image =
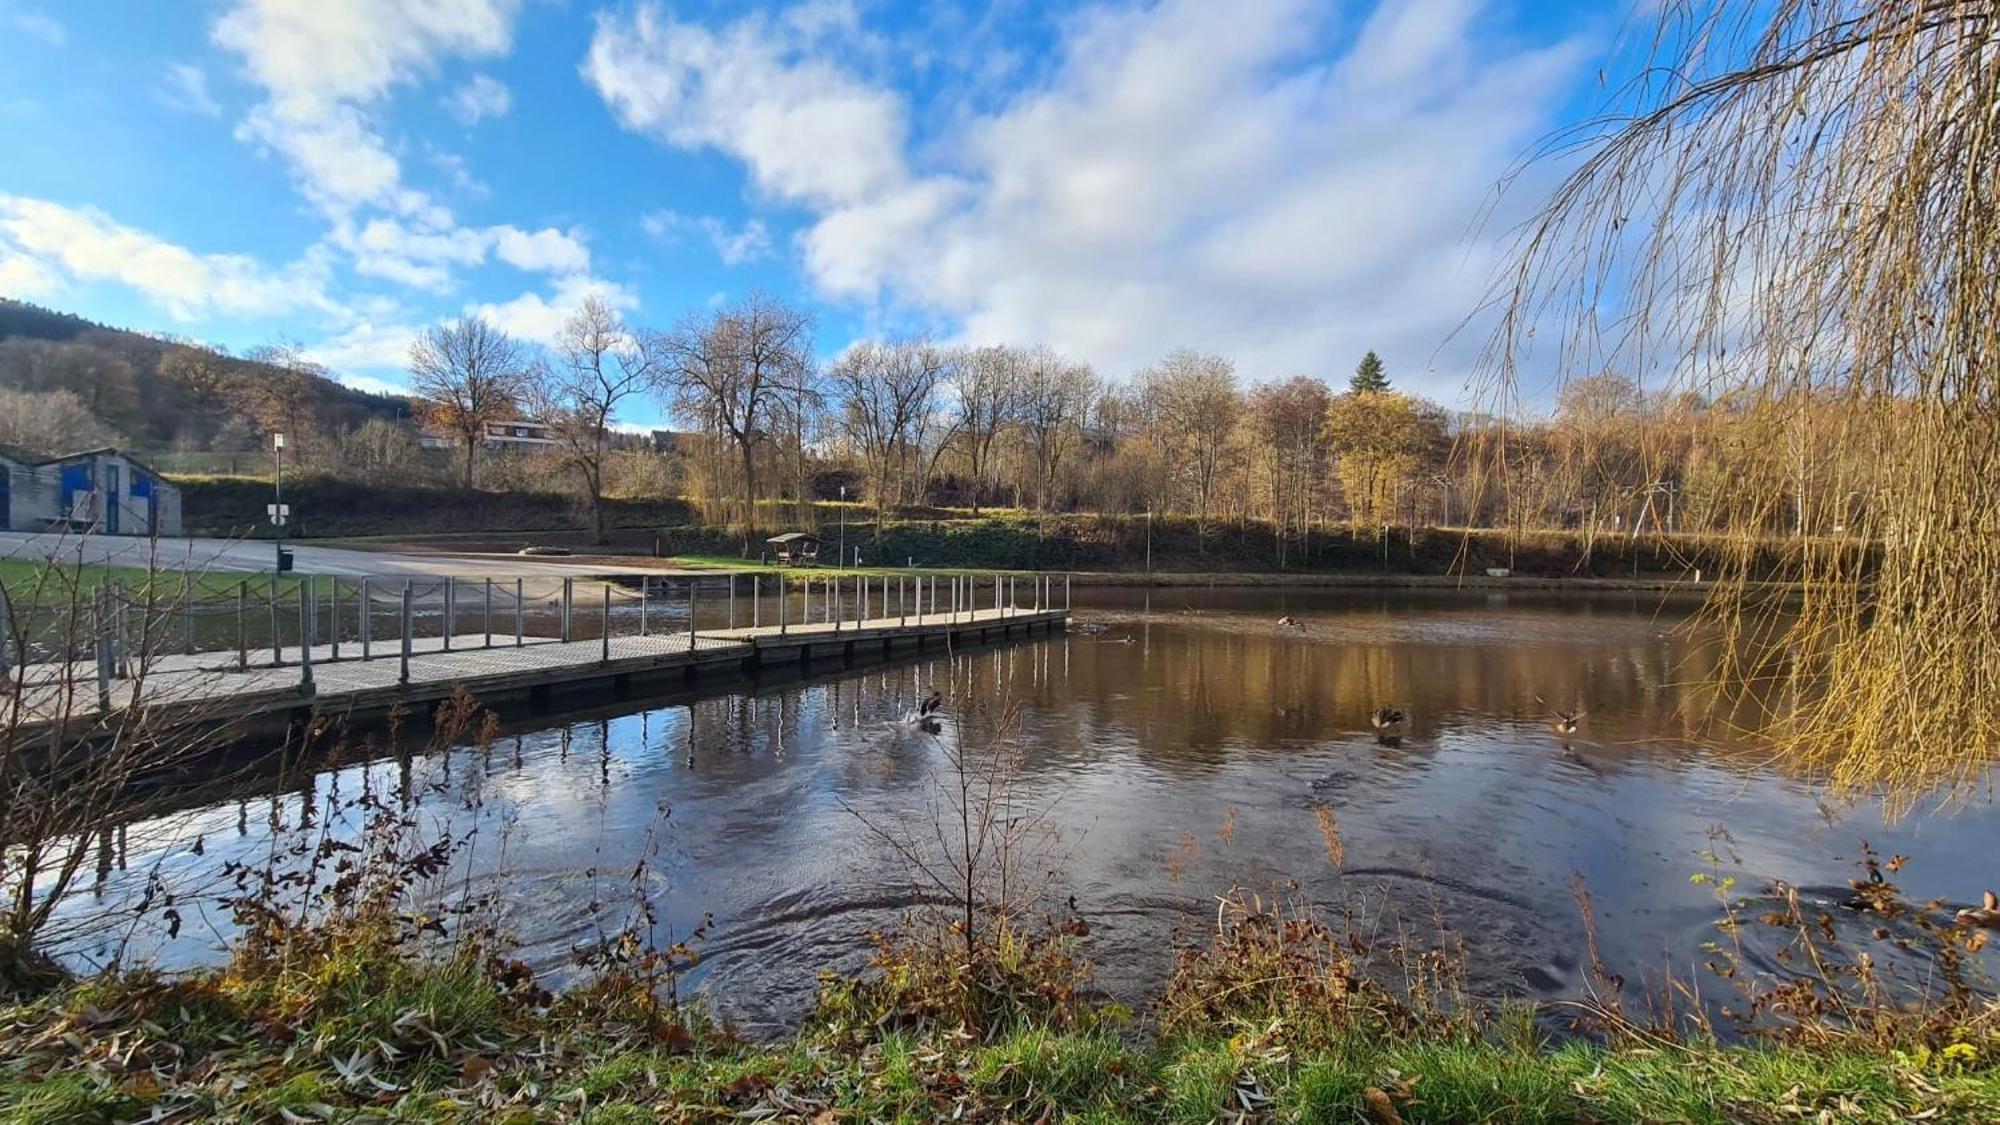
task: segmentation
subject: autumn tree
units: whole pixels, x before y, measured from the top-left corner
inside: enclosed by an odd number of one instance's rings
[[[538,419],[548,424],[562,462],[576,472],[590,506],[594,542],[605,542],[604,471],[611,430],[627,401],[654,389],[661,369],[663,347],[653,334],[631,327],[609,302],[595,294],[589,295],[563,325],[552,347],[553,359],[533,365],[523,387],[525,400]]]
[[[767,438],[766,430],[788,395],[796,394],[812,369],[812,316],[760,292],[707,314],[690,314],[663,344],[664,382],[675,411],[734,446],[740,465],[744,528],[754,527],[758,500],[757,445]]]
[[[313,359],[297,341],[280,340],[248,349],[243,358],[260,366],[237,380],[235,390],[239,408],[251,417],[264,433],[286,433],[302,447],[320,438],[318,383],[328,378],[325,366]]]
[[[1323,381],[1299,375],[1280,384],[1260,386],[1250,394],[1247,406],[1248,425],[1268,492],[1270,512],[1282,561],[1289,536],[1309,537],[1328,461],[1327,423],[1333,395]]]
[[[76,394],[66,390],[35,392],[0,388],[0,443],[43,456],[54,456],[115,444],[118,437],[96,417]]]
[[[462,486],[472,488],[475,456],[490,424],[515,415],[525,388],[528,358],[520,344],[483,318],[470,316],[432,326],[413,343],[410,350],[411,389],[420,401],[420,418],[426,429],[455,441],[463,450]]]
[[[1363,526],[1383,526],[1393,521],[1401,490],[1414,485],[1417,474],[1442,445],[1443,427],[1435,409],[1409,396],[1390,392],[1347,393],[1334,398],[1326,415],[1325,435],[1338,457],[1339,473],[1352,521]]]
[[[1097,396],[1098,380],[1089,366],[1065,358],[1046,347],[1036,347],[1027,353],[1020,408],[1020,428],[1029,459],[1037,505],[1044,512],[1054,504],[1058,474],[1081,443],[1081,428]]]

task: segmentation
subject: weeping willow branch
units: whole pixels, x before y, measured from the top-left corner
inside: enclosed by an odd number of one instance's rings
[[[1614,112],[1551,140],[1534,159],[1575,162],[1523,239],[1497,294],[1502,319],[1489,354],[1496,407],[1515,410],[1529,365],[1581,376],[1616,369],[1712,404],[1712,455],[1726,460],[1741,493],[1720,509],[1733,563],[1709,603],[1725,649],[1723,684],[1770,706],[1766,736],[1840,790],[1886,789],[1895,808],[1979,778],[2000,749],[2000,222],[1996,127],[2000,127],[2000,5],[1988,0],[1745,3],[1681,0],[1667,4],[1632,81],[1613,98]],[[1749,562],[1774,546],[1801,599],[1780,609],[1758,599]],[[1538,330],[1554,340],[1554,359],[1532,355]]]

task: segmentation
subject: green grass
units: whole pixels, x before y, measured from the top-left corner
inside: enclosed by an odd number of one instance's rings
[[[206,571],[193,574],[164,567],[152,571],[145,568],[9,559],[0,559],[0,579],[11,602],[18,605],[32,604],[46,607],[89,603],[93,586],[122,582],[135,598],[143,600],[150,594],[159,603],[170,604],[182,598],[191,577],[197,598],[233,597],[241,584],[248,581],[253,597],[269,589],[270,573]],[[302,575],[295,573],[280,579],[280,596],[296,593]]]

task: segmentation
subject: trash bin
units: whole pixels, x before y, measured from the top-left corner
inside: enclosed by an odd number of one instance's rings
[[[279,547],[277,551],[277,571],[281,573],[292,571],[294,566],[294,552],[290,549]]]

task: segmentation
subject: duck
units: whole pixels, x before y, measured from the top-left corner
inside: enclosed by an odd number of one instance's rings
[[[1400,709],[1384,705],[1374,710],[1370,717],[1370,721],[1375,730],[1384,734],[1399,733],[1407,721],[1407,715]]]
[[[903,718],[901,725],[908,728],[914,728],[929,734],[936,734],[943,730],[938,718],[942,703],[941,693],[934,690]]]
[[[1280,628],[1301,629],[1305,627],[1303,622],[1290,614],[1279,617],[1277,623]]]
[[[1550,705],[1541,696],[1535,695],[1536,702],[1549,711],[1553,717],[1551,724],[1552,728],[1556,733],[1566,736],[1576,734],[1580,721],[1588,713],[1584,711],[1566,711]]]
[[[1982,905],[1977,908],[1960,909],[1955,916],[1955,923],[1960,926],[1996,930],[2000,930],[2000,896],[1992,890],[1986,890],[1982,897]]]

